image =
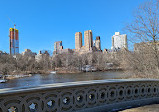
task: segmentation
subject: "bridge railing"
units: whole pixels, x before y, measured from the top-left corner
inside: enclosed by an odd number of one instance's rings
[[[142,105],[151,103],[155,103],[159,101],[159,80],[147,80],[141,79],[143,80],[137,79],[132,80],[122,79],[103,80],[85,81],[72,82],[62,83],[49,84],[36,87],[29,88],[13,89],[7,88],[9,89],[0,89],[0,112],[14,112],[12,111],[19,112],[55,112],[76,111],[103,111],[115,109],[128,108],[128,106],[134,106],[140,104]]]

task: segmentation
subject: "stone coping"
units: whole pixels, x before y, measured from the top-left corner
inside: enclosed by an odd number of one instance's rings
[[[159,81],[159,79],[108,79],[106,80],[96,80],[84,81],[68,82],[61,83],[45,84],[41,85],[32,87],[16,88],[10,88],[0,89],[0,95],[5,95],[17,93],[26,92],[31,92],[41,90],[45,90],[54,89],[66,87],[82,86],[88,85],[97,84],[114,83],[121,83],[136,82],[154,82]]]

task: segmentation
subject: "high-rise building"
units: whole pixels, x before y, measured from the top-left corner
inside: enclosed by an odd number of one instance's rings
[[[17,29],[11,28],[9,30],[10,44],[10,54],[13,55],[19,54],[19,33]]]
[[[92,51],[93,43],[93,38],[92,31],[90,30],[88,30],[84,32],[84,42],[85,46],[84,44],[86,50],[90,51],[91,49]]]
[[[63,50],[62,41],[58,41],[54,43],[54,47],[53,56],[56,56],[57,54],[68,53],[73,53],[75,51],[73,50],[68,48],[64,49]]]
[[[154,47],[155,44],[156,49],[159,50],[159,42],[158,41],[154,43],[152,42],[145,42],[135,43],[134,45],[134,49],[135,53],[137,51],[143,51],[147,49],[147,50],[151,50],[148,48]]]
[[[101,50],[101,47],[100,36],[97,36],[95,42],[95,46],[97,50]]]
[[[75,49],[78,50],[82,47],[82,33],[80,32],[76,32],[75,35]]]
[[[33,52],[29,49],[25,49],[24,53],[23,51],[22,54],[22,55],[35,57],[35,55],[38,55],[34,52]]]
[[[52,54],[57,54],[61,53],[62,49],[63,49],[62,42],[63,41],[58,41],[54,43],[54,53]]]
[[[84,54],[82,53],[87,53],[90,52],[88,53],[93,52],[101,52],[101,45],[100,36],[98,36],[97,35],[96,40],[93,41],[93,39],[92,30],[88,30],[84,32],[84,44],[82,47],[82,33],[80,32],[76,32],[75,35],[75,50],[73,50],[77,53]]]
[[[124,48],[128,49],[127,42],[127,35],[126,34],[120,35],[120,32],[115,32],[115,35],[112,36],[112,49],[120,49]]]
[[[45,57],[46,59],[46,57],[49,58],[50,56],[48,52],[47,50],[46,52],[46,50],[42,52],[41,49],[37,55],[35,55],[35,59],[38,63],[39,62]]]
[[[14,54],[14,47],[15,49],[14,44],[14,28],[10,28],[9,32],[10,42],[10,54]]]
[[[17,29],[15,29],[15,54],[19,54],[19,33]]]

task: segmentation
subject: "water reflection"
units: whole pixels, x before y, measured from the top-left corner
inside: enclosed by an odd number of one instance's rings
[[[109,71],[105,72],[90,72],[86,73],[70,74],[53,74],[45,75],[41,74],[40,76],[40,74],[36,74],[31,77],[28,77],[16,79],[10,80],[6,83],[0,83],[0,89],[5,88],[11,88],[18,87],[22,88],[25,87],[29,87],[38,86],[42,84],[48,84],[60,82],[67,82],[80,81],[97,80],[109,79],[125,77],[124,73],[121,71]]]

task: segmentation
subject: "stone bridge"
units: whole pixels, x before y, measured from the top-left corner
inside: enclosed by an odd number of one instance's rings
[[[155,103],[159,103],[159,80],[143,79],[135,79],[131,80],[123,79],[114,79],[110,80],[104,80],[84,81],[72,82],[62,83],[48,84],[30,88],[10,89],[11,88],[4,89],[0,89],[0,112],[67,112],[73,111],[86,112],[100,112],[115,111],[133,107],[150,104]]]

